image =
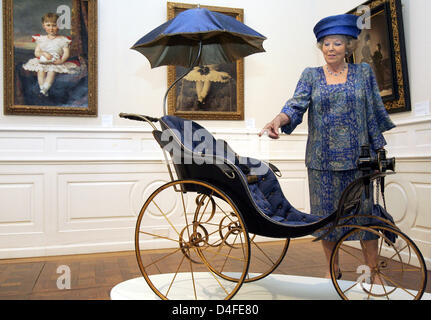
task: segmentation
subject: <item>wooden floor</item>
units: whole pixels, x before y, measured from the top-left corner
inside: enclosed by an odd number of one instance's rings
[[[59,299],[90,300],[105,300],[110,299],[110,290],[120,282],[141,276],[136,260],[134,252],[118,252],[113,253],[35,258],[0,260],[0,300]],[[286,255],[283,261],[274,273],[318,277],[324,277],[327,269],[327,265],[320,242],[315,243],[308,240],[302,239],[298,240],[292,240]],[[71,278],[70,289],[58,290],[57,285],[57,280],[63,273],[57,273],[57,269],[61,266],[66,266],[70,268]],[[428,271],[428,282],[426,292],[431,292],[431,273]],[[279,244],[275,243],[266,244],[268,249]]]

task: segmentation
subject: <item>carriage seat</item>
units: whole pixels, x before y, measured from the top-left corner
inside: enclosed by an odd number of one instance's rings
[[[179,138],[184,147],[190,151],[222,157],[235,165],[242,176],[248,188],[252,199],[261,212],[275,221],[283,224],[296,225],[309,224],[320,220],[322,217],[301,212],[292,206],[285,197],[276,176],[267,164],[259,160],[251,158],[238,156],[224,140],[216,140],[211,133],[194,121],[187,120],[174,116],[165,116],[160,119]],[[254,176],[253,182],[248,182],[252,179],[247,179],[247,176]]]

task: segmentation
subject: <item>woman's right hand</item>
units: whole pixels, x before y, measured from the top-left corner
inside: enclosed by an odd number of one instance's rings
[[[267,123],[258,135],[259,135],[260,138],[265,132],[267,132],[269,137],[273,139],[278,139],[279,137],[279,128],[291,122],[289,116],[284,113],[279,113],[271,122]]]

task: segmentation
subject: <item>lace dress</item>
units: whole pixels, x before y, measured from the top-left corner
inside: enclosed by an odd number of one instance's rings
[[[52,59],[48,60],[43,56],[39,58],[33,58],[23,65],[24,70],[39,72],[37,71],[44,71],[46,72],[53,71],[57,73],[63,73],[72,74],[80,72],[80,68],[79,64],[69,61],[67,61],[61,64],[53,64],[54,61],[61,58],[64,52],[63,48],[68,48],[71,42],[71,40],[67,37],[62,36],[58,36],[53,39],[49,39],[47,35],[34,35],[32,37],[34,42],[38,44],[41,50],[47,52],[52,55]]]

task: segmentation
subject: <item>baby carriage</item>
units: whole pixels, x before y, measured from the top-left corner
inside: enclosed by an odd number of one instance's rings
[[[335,228],[345,228],[346,232],[337,243],[332,253],[330,267],[332,283],[342,299],[366,298],[403,299],[420,299],[425,290],[427,278],[426,266],[422,255],[412,240],[398,228],[384,208],[376,204],[372,215],[359,215],[359,210],[364,196],[371,196],[375,182],[379,182],[382,195],[385,175],[393,173],[395,159],[386,159],[384,152],[380,152],[375,159],[371,158],[368,147],[363,147],[359,165],[364,174],[347,186],[340,199],[337,210],[324,218],[302,212],[294,208],[284,196],[276,175],[280,175],[280,171],[272,164],[236,154],[225,141],[216,139],[204,128],[195,122],[172,116],[157,118],[134,114],[121,113],[121,117],[134,120],[145,121],[153,127],[153,136],[162,148],[166,158],[171,158],[167,165],[171,180],[159,187],[148,197],[139,214],[135,232],[135,251],[140,271],[151,288],[161,299],[231,299],[244,283],[259,280],[271,274],[282,261],[288,249],[290,239],[312,234],[317,231],[323,233],[317,240],[321,239]],[[371,265],[359,249],[361,241],[348,241],[353,234],[373,234],[378,241],[377,265]],[[284,239],[278,250],[267,252],[261,237]],[[368,224],[362,225],[356,223],[358,217],[367,218]],[[383,284],[374,284],[377,278]],[[156,121],[160,126],[160,130],[155,126]]]
[[[379,153],[376,159],[371,158],[369,149],[364,146],[359,166],[365,174],[347,186],[339,201],[337,210],[323,218],[302,212],[293,207],[284,195],[276,177],[282,174],[273,164],[236,154],[226,141],[216,139],[204,128],[195,122],[166,114],[166,99],[169,91],[186,73],[170,86],[164,98],[164,117],[157,118],[136,114],[121,113],[119,117],[146,122],[151,125],[154,138],[163,150],[170,178],[169,182],[156,186],[145,202],[138,216],[135,232],[135,252],[140,271],[155,294],[162,299],[232,299],[244,283],[260,280],[271,274],[281,263],[289,247],[290,239],[321,232],[319,240],[336,228],[345,228],[345,233],[335,246],[330,262],[331,280],[342,299],[391,298],[421,299],[425,289],[427,273],[423,256],[411,239],[399,230],[385,209],[376,204],[372,215],[366,217],[367,224],[358,224],[359,212],[364,195],[371,196],[374,184],[380,181],[380,189],[383,195],[383,179],[394,167],[394,159],[386,159],[385,153]],[[201,7],[184,11],[147,34],[132,47],[145,55],[153,67],[172,65],[188,67],[188,73],[197,65],[229,63],[251,54],[264,51],[262,43],[266,38],[233,18]],[[360,238],[370,234],[379,241],[377,260],[364,257],[360,249],[362,241],[349,241],[353,234]],[[283,242],[270,251],[263,241],[269,238]]]

